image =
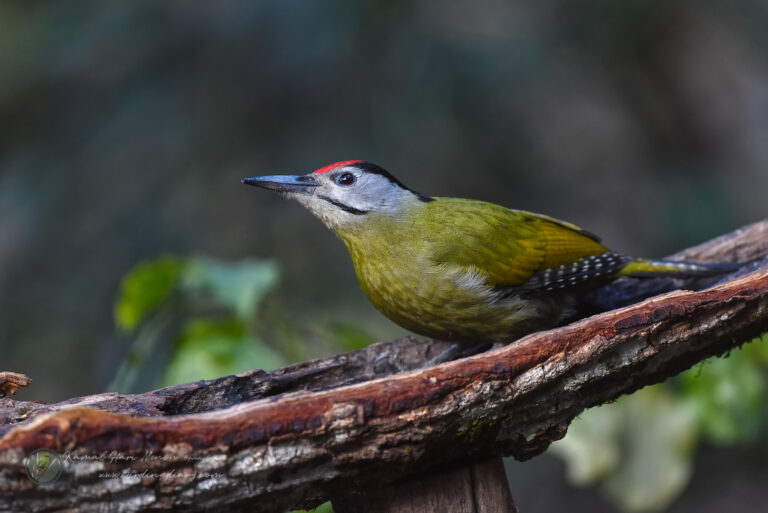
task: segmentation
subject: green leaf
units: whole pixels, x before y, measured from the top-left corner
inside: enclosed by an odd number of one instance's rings
[[[325,502],[316,508],[311,510],[299,510],[291,513],[333,513],[331,502]]]
[[[169,341],[177,341],[174,354],[162,378],[164,384],[193,381],[230,374],[253,368],[273,368],[286,363],[275,352],[249,335],[244,326],[252,324],[259,303],[266,293],[278,281],[278,267],[270,261],[246,260],[235,262],[223,262],[207,257],[180,258],[167,256],[138,264],[123,280],[115,306],[116,324],[121,331],[128,332],[133,340],[131,349],[111,385],[122,390],[132,390],[142,380],[156,381],[158,371],[143,374],[151,361],[159,370],[163,363],[148,359],[166,352]],[[211,309],[211,298],[218,308]],[[216,314],[216,320],[207,318]]]
[[[268,370],[283,366],[286,362],[275,352],[259,341],[249,336],[242,321],[234,318],[225,320],[198,319],[190,321],[185,325],[174,355],[165,372],[161,384],[167,386],[234,374],[256,368]]]
[[[223,306],[232,310],[239,318],[248,319],[253,316],[261,299],[277,282],[279,278],[279,270],[275,262],[251,259],[247,259],[235,262],[224,262],[202,256],[190,258],[183,277],[183,286],[185,290],[192,292],[203,290],[210,292],[216,301]]]
[[[624,430],[624,435],[621,440],[624,456],[619,470],[604,481],[604,490],[626,511],[650,511],[662,509],[674,500],[691,478],[692,466],[692,454],[697,438],[696,418],[694,412],[683,401],[671,394],[666,386],[659,385],[643,389],[622,401]]]
[[[622,435],[621,431],[623,427],[622,418],[624,414],[624,408],[614,403],[608,404],[586,411],[571,423],[566,436],[561,440],[551,445],[549,451],[566,461],[566,472],[568,480],[572,483],[579,486],[594,483],[609,476],[618,469],[621,462],[621,449],[619,441]]]
[[[119,329],[125,332],[131,332],[150,314],[162,306],[176,290],[181,274],[185,267],[185,262],[177,257],[165,256],[149,261],[141,262],[134,267],[122,280],[114,310],[115,321]]]
[[[568,477],[577,484],[600,483],[601,488],[626,511],[652,511],[665,507],[676,497],[689,480],[691,469],[691,456],[697,433],[695,411],[682,400],[672,394],[667,385],[658,385],[645,388],[611,403],[586,412],[572,423],[565,438],[553,444],[550,450],[565,460]]]
[[[586,412],[572,423],[565,438],[551,446],[551,452],[564,459],[569,480],[580,485],[596,483],[625,511],[645,511],[662,508],[675,498],[687,481],[690,473],[692,448],[700,434],[712,441],[726,445],[755,442],[764,430],[766,418],[766,369],[768,365],[768,333],[724,357],[711,359],[683,373],[669,383],[643,389],[617,401]]]
[[[762,369],[762,353],[765,344],[758,343],[746,345],[744,350],[733,350],[728,357],[712,358],[680,375],[684,399],[695,409],[704,434],[711,441],[721,444],[743,443],[756,440],[762,430],[764,422],[763,412],[766,396],[766,384]]]
[[[749,343],[742,346],[741,349],[750,360],[761,365],[763,367],[768,368],[768,332],[759,337],[755,338]]]

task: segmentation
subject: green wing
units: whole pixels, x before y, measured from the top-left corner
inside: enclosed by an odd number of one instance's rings
[[[425,205],[427,232],[436,234],[428,240],[432,259],[438,263],[458,265],[486,273],[488,284],[492,286],[518,286],[523,284],[538,271],[573,263],[582,258],[605,253],[609,251],[596,237],[571,224],[533,213],[508,209],[494,204],[472,200],[448,198],[439,198]]]

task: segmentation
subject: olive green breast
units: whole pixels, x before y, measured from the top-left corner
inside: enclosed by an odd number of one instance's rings
[[[508,341],[528,332],[556,324],[563,314],[564,303],[555,297],[531,299],[508,293],[509,288],[523,283],[552,256],[547,254],[547,233],[548,219],[478,201],[448,198],[440,198],[430,202],[415,201],[396,215],[369,213],[369,218],[356,229],[339,233],[349,249],[361,287],[374,306],[396,323],[414,332],[437,338],[462,342]],[[604,246],[581,234],[583,247],[581,253],[590,254],[605,251]],[[563,246],[564,237],[552,238]],[[565,225],[570,233],[577,228]]]

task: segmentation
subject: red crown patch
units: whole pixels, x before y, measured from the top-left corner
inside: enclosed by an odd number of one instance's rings
[[[320,168],[315,170],[313,174],[321,174],[329,172],[336,168],[343,166],[361,163],[361,160],[348,160],[346,161],[340,161]]]

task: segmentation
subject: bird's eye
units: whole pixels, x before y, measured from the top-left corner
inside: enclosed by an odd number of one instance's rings
[[[354,184],[356,180],[355,174],[349,172],[345,172],[336,177],[336,182],[338,185],[347,186]]]

